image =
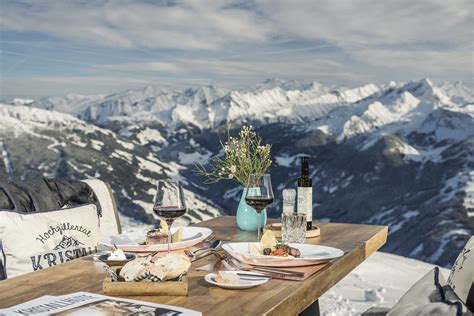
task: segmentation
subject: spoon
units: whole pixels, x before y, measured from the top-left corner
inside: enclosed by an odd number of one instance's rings
[[[211,242],[209,246],[198,249],[192,252],[186,249],[184,251],[187,256],[191,258],[191,261],[194,261],[204,257],[211,254],[221,246],[222,242],[221,240],[216,240],[212,242]]]

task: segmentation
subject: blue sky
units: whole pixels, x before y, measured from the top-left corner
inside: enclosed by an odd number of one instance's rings
[[[405,81],[425,77],[438,81],[463,81],[472,87],[474,74],[473,37],[473,7],[470,1],[403,0],[393,1],[362,0],[346,1],[251,0],[245,1],[216,0],[170,1],[36,1],[0,0],[1,13],[0,26],[0,97],[39,97],[71,93],[90,94],[112,93],[130,88],[138,88],[150,83],[179,88],[201,85],[215,84],[227,87],[245,87],[272,77],[319,82],[323,84],[353,86],[371,82]]]

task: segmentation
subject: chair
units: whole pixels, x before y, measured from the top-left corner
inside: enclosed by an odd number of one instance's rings
[[[383,316],[388,315],[393,316],[410,314],[411,315],[439,315],[440,313],[444,315],[472,315],[472,311],[474,307],[474,281],[474,253],[470,250],[474,250],[474,237],[471,238],[459,255],[454,264],[447,282],[440,273],[438,267],[436,267],[415,283],[401,298],[392,308],[371,307],[361,315],[366,316]]]
[[[54,265],[85,255],[85,253],[78,254],[73,257],[63,258],[67,249],[82,248],[87,249],[90,255],[99,241],[105,237],[121,233],[121,227],[115,199],[111,187],[106,183],[97,179],[90,179],[79,181],[68,181],[40,179],[29,182],[17,181],[0,184],[0,216],[3,220],[0,224],[0,280],[13,277],[47,267],[52,265],[47,261],[48,265],[35,268],[33,262],[35,258],[45,263],[46,258],[41,258],[41,254],[52,256],[59,256],[61,260],[55,260]],[[69,229],[68,219],[72,215],[77,221],[70,224],[81,223],[92,228],[93,239],[88,238],[88,245],[74,238],[72,229],[67,231],[62,229]],[[48,234],[46,242],[42,244],[36,241],[38,234],[32,235],[33,230],[43,228],[49,228],[50,222],[56,230],[55,239],[49,237],[49,230],[41,229],[41,234]],[[63,222],[68,222],[68,228],[63,228]],[[22,243],[26,240],[31,240],[31,242]],[[28,260],[30,268],[26,267]],[[64,251],[59,255],[58,250]],[[26,230],[22,231],[22,224]],[[55,240],[62,237],[64,240]],[[76,241],[76,245],[70,243]]]
[[[102,212],[102,217],[100,221],[100,230],[103,237],[105,237],[120,234],[121,232],[121,227],[116,201],[114,197],[112,189],[109,184],[103,181],[96,179],[81,180],[89,185],[94,192],[101,206]]]

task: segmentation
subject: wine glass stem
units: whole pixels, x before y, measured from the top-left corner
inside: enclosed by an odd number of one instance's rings
[[[168,225],[168,254],[170,254],[171,249],[170,245],[171,245],[172,234],[171,236],[171,228],[173,221],[172,219],[167,219],[166,221]]]
[[[258,218],[257,233],[257,242],[260,242],[260,233],[261,217],[261,212],[258,212]]]

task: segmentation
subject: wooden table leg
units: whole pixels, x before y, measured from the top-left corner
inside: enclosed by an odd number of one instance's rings
[[[314,302],[301,313],[300,312],[299,316],[320,316],[319,303],[319,301],[317,300]]]

